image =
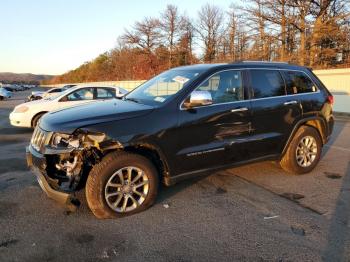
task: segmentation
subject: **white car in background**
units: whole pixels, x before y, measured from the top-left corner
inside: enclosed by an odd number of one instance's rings
[[[86,103],[92,102],[97,100],[119,98],[123,97],[128,91],[122,88],[118,87],[104,87],[82,86],[76,86],[56,95],[52,97],[47,98],[24,103],[21,104],[15,107],[13,111],[9,116],[11,125],[21,127],[35,127],[40,119],[45,113],[53,111]]]
[[[27,97],[27,101],[30,101],[37,100],[54,96],[56,96],[58,92],[59,93],[63,92],[77,85],[64,85],[66,86],[60,87],[52,88],[46,91],[32,91],[31,95]]]
[[[12,92],[5,89],[6,88],[0,87],[0,100],[2,100],[6,98],[11,98],[12,94]]]

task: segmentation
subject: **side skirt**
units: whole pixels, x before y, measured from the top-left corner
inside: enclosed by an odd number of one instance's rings
[[[180,174],[172,177],[168,176],[163,178],[163,181],[166,186],[170,186],[175,184],[183,180],[185,180],[194,177],[206,174],[209,172],[213,172],[225,169],[241,166],[247,164],[269,160],[278,160],[280,156],[279,154],[271,154],[273,155],[269,155],[261,157],[238,162],[226,165],[218,166],[212,168],[204,169],[197,170]]]

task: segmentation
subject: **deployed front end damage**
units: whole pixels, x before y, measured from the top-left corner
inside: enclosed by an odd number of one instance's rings
[[[119,148],[123,148],[121,144],[110,139],[104,133],[93,133],[83,130],[78,130],[71,135],[67,134],[55,133],[45,131],[38,127],[34,131],[29,147],[27,149],[27,162],[29,167],[34,170],[41,187],[49,197],[63,204],[69,204],[74,202],[74,192],[83,187],[90,170],[95,164],[99,162],[106,151]]]

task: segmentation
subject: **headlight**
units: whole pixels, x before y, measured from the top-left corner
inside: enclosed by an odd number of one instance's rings
[[[55,133],[52,135],[51,142],[51,146],[56,147],[77,148],[95,147],[99,148],[99,144],[105,140],[106,136],[106,135],[102,133],[90,132],[80,130],[71,135],[59,133]]]
[[[75,137],[72,135],[63,134],[59,133],[55,133],[52,138],[51,141],[51,145],[55,147],[67,147],[78,148],[80,145],[80,141],[78,137]]]
[[[14,111],[14,113],[23,113],[29,110],[30,109],[26,106],[19,106],[21,107],[16,107]]]

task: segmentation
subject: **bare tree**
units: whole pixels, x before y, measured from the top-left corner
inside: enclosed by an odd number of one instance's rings
[[[236,7],[232,4],[231,3],[229,11],[227,12],[228,18],[229,19],[228,22],[227,31],[229,47],[229,51],[230,60],[232,61],[236,60],[236,49],[235,47],[236,43],[237,25],[237,17],[235,13],[235,9]]]
[[[216,51],[218,47],[217,45],[221,35],[223,32],[223,22],[224,16],[223,12],[219,7],[207,4],[202,6],[198,14],[197,31],[202,42],[204,46],[204,61],[211,62],[215,60],[216,56]]]
[[[302,65],[306,65],[307,54],[306,50],[307,46],[307,34],[311,32],[309,26],[309,22],[307,18],[310,14],[312,5],[312,1],[296,0],[288,0],[287,4],[289,9],[293,9],[293,15],[290,16],[289,21],[289,25],[293,26],[299,36],[299,43],[298,58],[299,56],[298,62]]]
[[[252,43],[251,42],[252,49],[249,55],[253,57],[253,59],[264,60],[269,60],[269,55],[268,51],[269,49],[267,43],[267,39],[270,37],[267,33],[268,26],[266,16],[267,18],[266,9],[266,0],[246,0],[244,6],[239,8],[242,12],[244,17],[245,25],[248,29],[249,35],[248,35]]]
[[[178,9],[176,6],[172,5],[167,5],[167,6],[163,13],[161,13],[161,17],[160,24],[162,31],[162,35],[163,35],[168,47],[169,51],[169,63],[168,67],[171,68],[173,64],[173,60],[174,50],[179,37],[181,33],[182,26],[183,20],[181,16],[179,14]]]
[[[310,41],[310,66],[318,65],[319,66],[324,67],[335,62],[337,54],[338,54],[346,39],[344,32],[341,28],[343,24],[348,22],[350,17],[349,8],[350,2],[346,0],[314,0],[312,3],[311,15],[313,16],[312,31],[312,35]]]
[[[181,34],[179,40],[178,47],[177,45],[178,53],[178,64],[181,65],[192,64],[194,60],[193,57],[193,49],[195,30],[192,22],[190,18],[186,16],[182,16],[181,29]]]
[[[153,18],[145,18],[140,22],[136,22],[134,26],[132,31],[126,30],[122,38],[125,42],[127,44],[138,47],[149,53],[151,53],[159,44],[161,35],[159,30],[160,26],[160,20]]]
[[[227,10],[223,10],[216,6],[207,4],[201,7],[197,17],[189,17],[180,15],[177,7],[169,4],[160,15],[159,19],[147,17],[136,23],[118,39],[117,47],[105,53],[73,70],[52,79],[50,83],[135,79],[147,79],[170,67],[195,63],[200,61],[193,51],[194,47],[198,42],[203,49],[202,56],[205,62],[227,61],[248,59],[257,60],[281,60],[295,62],[315,68],[329,68],[349,66],[350,60],[350,0],[239,0],[241,5],[232,6]]]

